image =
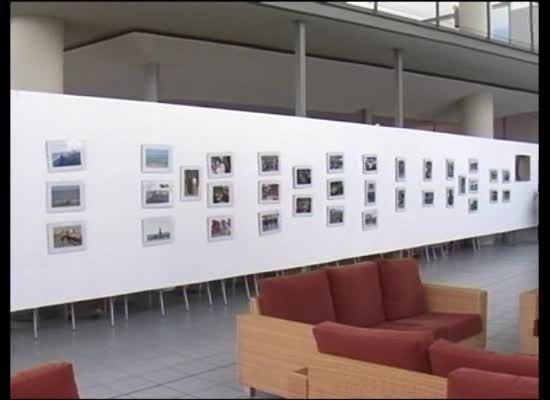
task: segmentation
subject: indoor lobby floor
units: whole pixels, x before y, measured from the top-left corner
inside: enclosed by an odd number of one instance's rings
[[[93,320],[79,315],[80,305],[76,307],[77,322],[76,331],[71,331],[71,324],[59,317],[41,320],[38,340],[33,339],[32,322],[11,322],[11,372],[51,360],[65,360],[73,363],[81,398],[233,398],[246,397],[235,380],[235,315],[248,311],[243,287],[239,286],[233,296],[230,278],[227,282],[228,306],[223,305],[218,282],[211,283],[215,303],[209,307],[204,289],[201,298],[196,294],[190,295],[190,312],[185,311],[183,298],[177,291],[165,294],[166,315],[162,318],[156,301],[153,308],[148,308],[146,297],[129,296],[130,311],[129,320],[124,322],[121,298],[116,302],[116,326],[111,329],[108,318]],[[538,240],[528,238],[510,243],[484,247],[475,253],[470,249],[462,249],[428,264],[422,261],[421,272],[422,280],[483,288],[488,291],[488,349],[512,353],[518,350],[518,327],[519,293],[538,286]],[[267,393],[257,393],[257,398],[275,398]]]

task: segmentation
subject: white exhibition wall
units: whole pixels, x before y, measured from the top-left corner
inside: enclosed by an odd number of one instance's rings
[[[11,310],[14,311],[282,269],[531,227],[535,225],[531,199],[538,184],[538,145],[421,131],[303,118],[144,102],[16,91],[11,91]],[[230,151],[233,155],[234,177],[227,179],[234,184],[233,206],[229,208],[207,208],[206,178],[206,154]],[[67,139],[84,140],[86,144],[86,170],[48,173],[45,141]],[[85,181],[85,210],[71,213],[47,213],[45,183],[50,181]],[[86,221],[87,238],[85,251],[48,255],[47,224],[65,221]],[[141,180],[170,178],[175,186],[173,208],[143,209],[141,199]],[[173,243],[159,246],[142,246],[142,217],[174,216],[175,236]],[[171,145],[173,149],[173,171],[168,174],[141,173],[141,144]],[[327,179],[338,177],[326,173],[326,152],[345,152],[345,200],[327,200]],[[179,201],[179,167],[183,165],[202,165],[202,201]],[[479,194],[456,196],[454,209],[445,206],[445,187],[457,188],[457,175],[476,177],[467,171],[469,157],[479,159]],[[362,231],[361,214],[364,209],[364,179],[376,179],[377,185],[378,228]],[[207,241],[207,216],[232,215],[234,219],[234,240],[215,242]],[[258,212],[277,209],[282,211],[282,233],[260,236],[258,232]],[[258,181],[264,179],[281,181],[281,203],[261,206],[258,201]],[[281,156],[281,176],[258,176],[257,152],[279,152]],[[292,197],[296,194],[313,194],[313,217],[292,217]],[[311,165],[313,169],[313,186],[308,189],[293,189],[292,166]],[[515,154],[531,155],[531,181],[515,182]],[[345,225],[340,227],[326,227],[326,209],[328,205],[345,205]],[[490,184],[488,169],[510,169],[512,179],[509,184]],[[375,175],[363,175],[362,154],[377,154],[379,172]],[[407,164],[407,182],[395,183],[395,157],[405,157]],[[406,212],[395,212],[395,189],[398,185],[407,189]],[[434,161],[433,182],[422,182],[422,162],[425,157]],[[435,207],[421,207],[421,191],[435,189]],[[445,158],[455,160],[455,180],[445,180]],[[468,213],[468,200],[471,196],[479,198],[479,212]],[[499,203],[489,204],[489,188],[499,189]],[[502,203],[502,189],[511,189],[511,203]]]

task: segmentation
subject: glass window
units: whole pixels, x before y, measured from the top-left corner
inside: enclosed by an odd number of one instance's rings
[[[457,24],[458,2],[439,2],[440,14],[440,26],[448,28],[456,29],[458,28]]]
[[[502,42],[508,43],[510,40],[510,2],[491,2],[491,18],[490,22],[491,26],[491,39]]]

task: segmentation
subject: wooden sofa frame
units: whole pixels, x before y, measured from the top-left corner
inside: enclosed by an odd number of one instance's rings
[[[325,356],[318,353],[312,330],[313,325],[276,318],[261,315],[257,298],[250,301],[250,313],[237,316],[237,338],[238,381],[248,395],[253,396],[256,389],[286,398],[304,397],[296,394],[303,390],[303,382],[307,380],[308,371],[314,361],[323,360]],[[486,342],[487,292],[479,289],[424,283],[429,312],[437,312],[476,313],[482,316],[482,332],[460,342],[470,346],[484,348]],[[404,387],[402,393],[412,389],[412,394],[421,391],[425,399],[432,393],[440,394],[446,388],[437,377],[393,368],[393,373],[385,366],[371,364],[366,366],[366,373],[377,371],[400,374],[418,374],[421,381],[433,382],[435,389],[430,386],[421,385],[414,389],[415,379],[411,381],[410,387]],[[382,385],[376,397],[383,398],[386,391],[390,399],[394,395],[395,384]],[[353,370],[357,361],[344,359],[350,362]],[[362,376],[363,381],[368,381],[367,376]],[[329,397],[334,397],[332,392]]]
[[[534,321],[537,320],[539,315],[538,310],[538,289],[531,289],[520,294],[519,327],[519,342],[520,353],[534,355],[538,355],[539,351],[539,337],[534,336]]]

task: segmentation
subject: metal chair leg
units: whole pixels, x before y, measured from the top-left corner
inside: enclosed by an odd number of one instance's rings
[[[128,296],[126,295],[125,294],[123,298],[124,301],[124,305],[125,321],[128,321],[129,312],[128,305]]]
[[[39,319],[38,309],[33,309],[33,329],[34,339],[38,339],[38,317]]]
[[[76,330],[75,312],[74,303],[71,303],[70,306],[71,319],[72,329],[73,331]]]
[[[110,320],[111,326],[112,327],[116,326],[115,325],[114,310],[114,300],[111,296],[109,299],[110,309],[110,316],[111,322]]]
[[[189,305],[187,293],[187,286],[183,286],[183,292],[184,298],[186,309],[186,311],[189,311]]]
[[[159,290],[159,299],[161,314],[164,318],[165,314],[165,308],[163,295],[163,291],[161,290]]]
[[[254,274],[253,277],[255,293],[256,297],[258,297],[259,290],[258,289],[258,283],[257,274]]]
[[[430,259],[428,247],[426,245],[425,250],[425,254],[427,263],[430,263]]]
[[[225,280],[223,279],[219,282],[221,282],[221,286],[223,299],[225,305],[227,305],[227,300],[225,284]]]
[[[209,282],[206,282],[206,286],[207,292],[208,297],[209,305],[212,305],[212,298],[210,289]]]
[[[251,298],[249,285],[247,275],[243,276],[245,284],[245,288],[247,296],[247,297],[250,301]]]

